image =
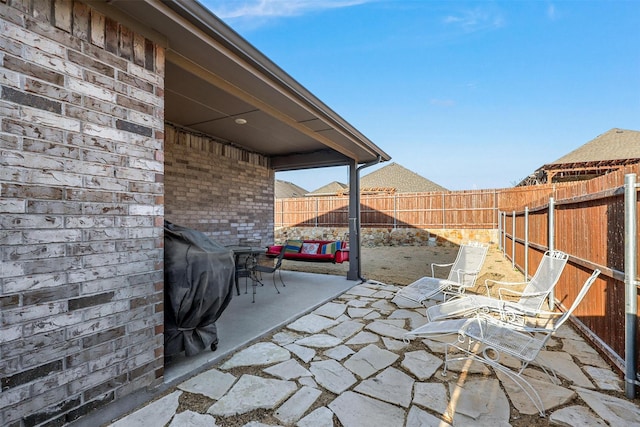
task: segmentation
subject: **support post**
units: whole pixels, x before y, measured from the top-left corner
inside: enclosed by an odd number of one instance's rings
[[[516,237],[516,213],[514,209],[512,212],[512,268],[516,269],[515,264],[515,257]]]
[[[497,221],[498,229],[498,247],[499,251],[503,251],[502,236],[502,214],[499,210],[498,213]]]
[[[626,398],[635,399],[635,385],[637,381],[636,370],[637,363],[636,358],[636,348],[635,344],[637,325],[637,211],[637,187],[635,174],[626,174],[625,179],[624,201],[625,209],[625,321],[625,384]]]
[[[529,229],[529,209],[527,205],[524,211],[524,274],[525,280],[528,280],[528,271],[529,249],[529,241],[528,237]]]
[[[349,269],[347,275],[347,280],[358,280],[361,275],[360,250],[360,192],[357,165],[356,161],[351,159],[349,165],[349,242]]]
[[[548,214],[548,250],[551,251],[555,250],[555,201],[553,197],[550,197],[549,201]],[[555,294],[555,287],[550,291],[548,302],[550,311],[554,311],[556,303]]]

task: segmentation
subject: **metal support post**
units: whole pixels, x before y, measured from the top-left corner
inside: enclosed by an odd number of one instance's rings
[[[515,256],[516,236],[516,214],[515,210],[513,211],[512,212],[512,268],[516,269],[515,264]]]
[[[636,369],[637,364],[636,357],[636,348],[635,344],[637,324],[637,210],[637,187],[635,174],[626,174],[625,179],[624,195],[625,215],[625,327],[625,385],[626,397],[630,399],[635,398],[635,385],[637,380]]]
[[[555,202],[553,197],[550,197],[549,201],[548,214],[548,250],[551,251],[555,250]],[[555,293],[555,287],[550,291],[548,302],[550,311],[554,310],[556,304]]]
[[[529,232],[529,208],[525,206],[524,215],[524,274],[525,280],[528,280],[528,274],[529,244],[528,234]]]

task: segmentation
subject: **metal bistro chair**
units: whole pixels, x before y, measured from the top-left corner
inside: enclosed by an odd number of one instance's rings
[[[440,295],[445,299],[460,296],[464,293],[466,289],[474,286],[485,259],[489,245],[477,242],[469,242],[460,246],[456,259],[453,263],[445,264],[431,264],[431,277],[426,276],[419,279],[401,289],[397,292],[395,297],[401,297],[422,304],[427,300],[436,298]],[[450,267],[447,279],[435,278],[435,267]]]
[[[546,312],[546,327],[515,327],[511,324],[479,312],[475,318],[469,318],[460,329],[458,342],[446,343],[445,358],[443,376],[446,376],[449,363],[455,360],[474,360],[485,364],[503,373],[518,385],[534,404],[541,417],[545,417],[545,409],[542,399],[536,390],[522,374],[526,367],[537,358],[541,350],[545,348],[550,338],[571,315],[580,303],[600,273],[597,268],[586,281],[570,308],[565,313],[553,312]],[[504,354],[517,359],[520,363],[520,368],[513,369],[502,363],[501,358]],[[553,383],[549,370],[553,375],[553,379],[558,380],[555,371],[551,368],[538,364]],[[458,351],[452,353],[451,348]]]
[[[260,264],[256,257],[248,257],[246,263],[246,269],[249,273],[249,276],[252,281],[253,293],[252,298],[252,302],[255,302],[255,296],[258,283],[262,286],[264,286],[262,279],[262,273],[272,274],[273,285],[279,295],[280,292],[276,283],[276,273],[283,287],[286,287],[281,275],[281,267],[285,252],[286,242],[282,248],[273,265],[271,266]],[[247,293],[247,285],[245,281],[245,293]]]

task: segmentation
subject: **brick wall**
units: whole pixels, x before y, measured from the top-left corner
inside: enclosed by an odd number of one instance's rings
[[[274,193],[274,173],[268,166],[268,159],[261,155],[247,151],[168,124],[165,131],[165,216],[168,221],[201,231],[222,244],[239,244],[266,245],[273,242]]]
[[[0,254],[2,265],[0,272],[0,426],[62,425],[106,403],[161,381],[163,365],[163,122],[164,51],[160,46],[81,3],[68,0],[0,0]]]

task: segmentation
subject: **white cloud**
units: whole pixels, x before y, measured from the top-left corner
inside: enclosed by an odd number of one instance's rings
[[[481,8],[472,9],[463,11],[455,15],[449,15],[444,18],[443,22],[448,25],[452,25],[457,27],[468,33],[499,28],[505,25],[504,19],[500,13]]]
[[[244,0],[240,1],[218,0],[201,0],[202,4],[213,12],[214,14],[223,19],[260,18],[271,18],[292,16],[296,16],[315,11],[348,7],[373,2],[378,0]]]

